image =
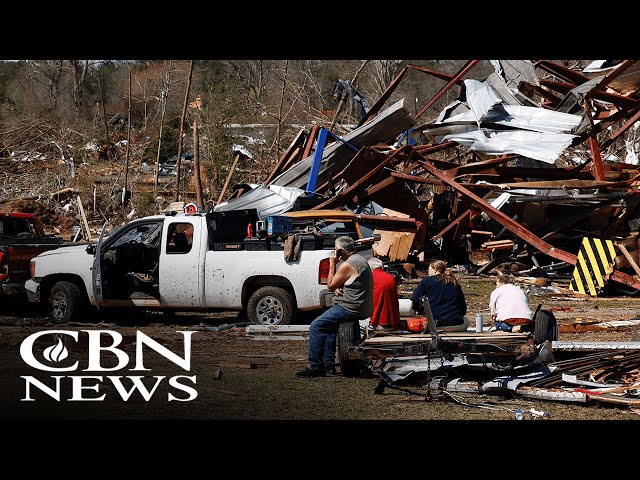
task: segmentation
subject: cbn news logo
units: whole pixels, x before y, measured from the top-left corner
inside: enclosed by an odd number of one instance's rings
[[[69,351],[65,345],[70,338],[77,343],[79,338],[79,331],[55,330],[48,330],[35,333],[25,338],[20,347],[20,355],[27,365],[43,372],[70,372],[79,370],[79,362],[69,358]],[[100,386],[107,381],[113,385],[124,402],[128,401],[136,391],[148,402],[167,376],[146,377],[142,375],[81,375],[65,377],[71,381],[71,388],[67,395],[66,401],[104,401],[106,393],[100,395]],[[124,338],[120,333],[108,330],[80,330],[88,335],[88,363],[82,372],[114,372],[124,369],[129,365],[130,359],[126,352],[118,348]],[[171,351],[142,332],[137,330],[135,342],[135,363],[128,371],[151,371],[144,364],[143,346],[148,347],[186,371],[190,372],[191,342],[192,331],[177,331],[183,335],[183,357]],[[21,376],[25,381],[25,394],[21,401],[36,401],[32,396],[33,389],[37,389],[57,401],[61,401],[63,392],[61,381],[66,375],[51,375],[48,384],[33,376]],[[198,396],[198,391],[188,383],[196,384],[196,376],[177,375],[168,378],[167,382],[172,390],[167,393],[168,401],[192,401]],[[34,344],[43,335],[54,335],[55,343],[43,350],[43,357],[49,363],[60,365],[50,366],[42,363],[34,356]],[[106,354],[116,357],[117,365],[110,367],[103,367],[101,361]],[[156,379],[147,382],[147,386],[142,380],[146,378]],[[105,340],[108,344],[111,339],[110,345],[104,346]]]

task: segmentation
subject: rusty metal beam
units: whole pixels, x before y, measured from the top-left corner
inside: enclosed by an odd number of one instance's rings
[[[573,146],[577,145],[585,141],[593,133],[599,133],[614,123],[622,120],[631,114],[635,119],[632,121],[628,120],[616,133],[616,137],[611,137],[603,142],[601,146],[601,150],[606,149],[617,137],[625,131],[637,121],[638,117],[636,115],[640,110],[640,104],[627,110],[623,109],[616,112],[593,126],[593,128],[589,128],[572,141]]]
[[[615,104],[619,104],[627,108],[632,108],[638,105],[639,101],[636,99],[615,93],[599,91],[593,94],[593,98],[599,100]],[[575,84],[559,82],[543,79],[539,80],[541,85],[563,94],[564,95],[577,86]]]
[[[589,106],[589,100],[585,98],[583,106],[590,124],[592,132],[589,138],[589,146],[592,154],[593,170],[595,180],[600,181],[605,180],[604,172],[604,168],[601,155],[600,148],[597,138],[597,134],[593,132],[594,123]]]
[[[610,276],[610,279],[629,286],[636,289],[640,290],[640,280],[632,276],[617,270],[614,270]]]
[[[588,217],[603,208],[608,207],[612,204],[619,201],[621,199],[616,197],[602,201],[602,202],[593,208],[583,207],[577,213],[574,208],[569,212],[562,215],[554,215],[550,222],[543,227],[544,235],[539,229],[540,238],[544,240],[573,225]]]
[[[617,130],[602,144],[602,148],[605,149],[632,126],[640,119],[640,108],[630,119],[629,119]]]
[[[289,169],[293,164],[296,160],[300,158],[299,155],[301,150],[300,147],[296,147],[280,170],[283,172]]]
[[[390,176],[376,184],[369,187],[361,191],[357,192],[353,195],[352,200],[357,203],[386,188],[395,183],[395,178],[392,176]]]
[[[492,206],[484,200],[445,175],[436,168],[425,161],[424,166],[428,171],[459,192],[474,201],[476,205],[490,217],[497,221],[523,240],[547,255],[575,266],[577,262],[577,256],[568,252],[554,247],[541,239],[508,216]],[[615,269],[611,274],[610,279],[629,286],[636,289],[640,290],[640,280]]]
[[[418,227],[417,219],[410,217],[406,218],[400,217],[391,217],[384,215],[374,215],[358,214],[360,222],[365,223],[370,226],[372,225],[382,230],[398,232],[406,232],[417,233]]]
[[[461,165],[455,163],[442,160],[429,157],[426,157],[423,155],[420,157],[426,160],[432,164],[438,166],[438,168],[446,168],[448,172],[448,170],[453,168],[457,168]],[[422,166],[422,161],[418,159],[418,161]]]
[[[360,121],[357,126],[358,127],[362,126],[368,120],[379,112],[382,107],[386,102],[393,92],[407,71],[407,67],[404,67],[399,74],[395,77],[382,94],[379,98],[370,109],[363,117]]]
[[[381,108],[388,99],[406,73],[408,69],[411,69],[423,72],[449,82],[453,80],[456,84],[462,84],[462,78],[455,79],[454,76],[423,67],[410,64],[407,64],[402,70],[392,81],[380,97],[365,115],[358,125],[359,126],[363,125],[371,117],[379,112]]]
[[[556,248],[540,239],[532,232],[525,228],[510,217],[492,206],[483,199],[464,187],[454,180],[450,179],[442,172],[425,160],[422,164],[428,171],[448,185],[472,200],[478,207],[513,233],[542,252],[548,255],[571,264],[575,265],[577,260],[577,256]]]
[[[596,181],[605,181],[604,168],[601,155],[600,148],[598,141],[595,135],[589,136],[589,145],[592,155],[593,169],[594,173],[594,177]]]
[[[467,209],[455,219],[448,225],[434,236],[432,238],[432,242],[438,239],[448,232],[451,229],[456,226],[461,222],[465,220],[471,213],[471,209]],[[485,198],[492,193],[490,192],[483,198]]]
[[[568,82],[570,82],[576,85],[580,85],[592,79],[585,75],[553,62],[546,60],[540,60],[538,61],[534,61],[534,66],[538,67]]]
[[[510,183],[488,184],[485,188],[525,189],[534,189],[538,190],[551,189],[574,189],[578,190],[587,189],[592,189],[615,188],[628,187],[638,175],[625,180],[615,182],[592,180],[586,180],[566,179],[543,181],[520,182]]]
[[[311,148],[312,150],[313,145],[317,139],[320,128],[318,125],[314,125],[312,128],[310,133],[307,139],[304,147],[304,151],[302,157],[304,159],[310,156]]]
[[[466,219],[470,215],[471,211],[469,208],[460,215],[434,236],[432,238],[432,242],[440,238],[450,230],[456,226],[462,221]]]
[[[561,82],[545,79],[540,79],[540,85],[565,95],[571,90],[577,86],[572,83]]]
[[[267,186],[275,176],[282,172],[288,160],[293,157],[293,152],[298,146],[298,144],[303,142],[306,135],[304,128],[298,132],[298,133],[287,149],[283,154],[267,178],[263,183]]]
[[[428,153],[432,153],[438,151],[447,149],[453,147],[460,146],[455,142],[449,141],[444,143],[435,145],[418,145],[413,148],[422,154]]]
[[[625,71],[636,63],[636,60],[625,60],[617,67],[603,78],[598,84],[586,97],[592,97],[596,92],[600,91],[609,85],[609,83],[624,73]]]
[[[419,183],[429,184],[436,185],[442,185],[441,181],[423,177],[406,174],[394,172],[391,172],[391,176],[395,178],[402,179]]]
[[[501,177],[506,178],[527,178],[532,177],[543,178],[551,180],[568,179],[568,178],[579,179],[591,179],[593,175],[589,172],[585,172],[577,171],[572,167],[543,168],[527,167],[518,167],[496,166],[495,168],[485,170],[487,171],[480,173],[490,173],[494,172]]]
[[[456,85],[459,80],[479,62],[478,60],[472,60],[467,62],[453,78],[424,106],[416,114],[414,118],[417,119],[427,110],[441,98],[452,86]]]
[[[339,194],[334,197],[327,200],[321,204],[311,208],[313,210],[329,208],[354,194],[357,190],[362,189],[363,184],[389,164],[396,156],[409,151],[410,155],[414,153],[410,146],[403,146],[394,152],[369,172],[369,173]],[[361,151],[363,151],[367,148],[362,147]]]
[[[451,178],[455,178],[457,176],[481,172],[485,171],[488,167],[492,167],[496,165],[500,165],[514,159],[518,158],[521,155],[514,154],[512,155],[507,155],[486,160],[470,163],[452,168],[446,171],[445,174]]]
[[[562,99],[554,94],[552,91],[543,88],[537,85],[533,85],[533,89],[535,93],[536,93],[542,97],[547,99],[549,104],[554,108],[560,103]]]
[[[431,75],[443,80],[447,81],[451,81],[454,77],[454,76],[423,67],[409,64],[407,67],[408,68],[423,72]],[[462,85],[463,80],[458,78],[457,83]]]

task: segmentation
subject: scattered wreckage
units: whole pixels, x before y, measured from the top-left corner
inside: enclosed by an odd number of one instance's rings
[[[475,393],[534,398],[539,400],[583,403],[596,402],[626,406],[640,406],[640,342],[558,342],[552,328],[543,335],[540,326],[535,333],[517,333],[498,331],[485,327],[483,331],[450,332],[434,329],[430,332],[392,331],[370,331],[367,325],[341,324],[338,340],[338,356],[342,372],[347,376],[358,376],[368,373],[381,378],[374,392],[382,395],[386,388],[397,389],[429,399],[437,393]],[[537,318],[546,327],[551,326],[552,318],[548,312]]]
[[[357,213],[376,213],[386,209],[415,220],[413,243],[402,260],[421,262],[438,256],[453,264],[470,265],[479,273],[488,273],[502,264],[543,277],[569,280],[571,291],[594,296],[611,289],[630,295],[640,290],[638,258],[638,209],[640,177],[634,139],[626,142],[626,162],[618,155],[608,154],[640,118],[640,69],[635,60],[594,62],[581,73],[550,61],[500,60],[490,62],[495,71],[482,80],[467,78],[479,61],[468,61],[454,76],[408,64],[350,132],[342,138],[319,127],[300,132],[260,188],[305,190],[308,209],[344,208]],[[409,70],[423,72],[447,82],[445,86],[413,116],[402,99],[383,109],[401,79]],[[434,121],[419,124],[417,120],[454,86],[461,86],[458,99],[445,107]],[[246,187],[237,190],[232,201],[239,200],[248,192]]]

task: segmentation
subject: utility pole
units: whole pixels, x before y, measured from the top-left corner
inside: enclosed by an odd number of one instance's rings
[[[180,193],[180,173],[184,127],[187,111],[189,94],[193,70],[193,60],[191,60],[190,65],[188,78],[186,90],[184,100],[183,109],[181,118],[178,148],[178,156],[176,166],[176,190],[175,201],[179,201]]]
[[[201,209],[205,208],[204,207],[202,191],[202,186],[200,172],[199,149],[198,122],[197,118],[194,121],[193,130],[194,151],[194,155],[193,159],[194,163],[195,177],[196,200],[197,206]]]
[[[160,165],[160,153],[162,140],[163,128],[167,102],[170,88],[170,75],[172,62],[170,59],[169,62],[168,69],[166,74],[162,92],[161,111],[161,115],[159,133],[158,145],[156,163],[154,185],[154,196],[157,196],[158,181]]]
[[[98,71],[98,84],[100,93],[102,114],[103,120],[103,124],[105,132],[105,137],[107,145],[107,159],[110,160],[111,158],[111,146],[109,133],[106,116],[105,103],[104,94],[101,82],[101,77]]]
[[[127,134],[127,142],[125,160],[125,168],[124,183],[122,197],[122,203],[124,206],[126,199],[126,194],[128,182],[129,158],[130,147],[131,139],[131,100],[132,90],[131,71],[129,68],[129,80],[128,103],[128,111]]]

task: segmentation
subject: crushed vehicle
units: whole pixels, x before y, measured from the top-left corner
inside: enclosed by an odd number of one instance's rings
[[[177,213],[144,217],[131,222],[104,236],[105,226],[98,241],[87,246],[70,246],[37,256],[31,263],[31,278],[25,284],[29,300],[50,305],[50,319],[59,324],[81,319],[89,306],[100,308],[139,308],[169,311],[209,311],[217,309],[235,309],[244,312],[250,322],[271,325],[293,323],[299,312],[326,308],[332,305],[333,293],[326,286],[329,269],[329,259],[337,236],[350,234],[364,255],[371,255],[371,246],[359,238],[356,215],[340,211],[334,220],[327,211],[322,215],[323,225],[318,229],[313,224],[318,215],[307,216],[294,212],[259,219],[256,208],[219,212]]]
[[[0,296],[25,294],[24,284],[30,275],[30,260],[34,257],[43,252],[57,248],[63,244],[62,238],[46,234],[39,218],[35,215],[30,213],[8,212],[0,212]]]

